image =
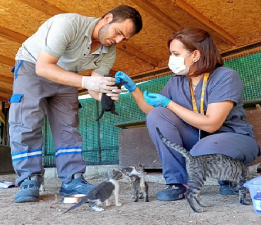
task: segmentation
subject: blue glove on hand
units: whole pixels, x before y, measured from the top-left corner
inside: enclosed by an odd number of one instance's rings
[[[156,107],[166,107],[169,103],[171,100],[168,98],[160,94],[153,93],[149,93],[146,91],[144,91],[143,95],[145,100],[148,104],[153,106]]]
[[[115,74],[116,82],[114,83],[121,83],[119,82],[124,81],[128,82],[127,84],[123,84],[123,86],[131,92],[135,90],[136,88],[136,83],[126,74],[123,72],[119,71]]]

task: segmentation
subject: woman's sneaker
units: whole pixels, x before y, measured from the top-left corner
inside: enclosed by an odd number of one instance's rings
[[[72,181],[66,184],[67,183],[62,182],[62,184],[59,194],[65,196],[69,196],[73,194],[88,194],[89,191],[95,187],[95,185],[93,185],[87,182],[83,177],[84,176],[80,176],[80,177],[76,179],[72,179]]]
[[[162,190],[158,192],[156,198],[161,201],[173,201],[177,200],[182,199],[185,197],[184,194],[186,191],[186,187],[182,184],[176,184],[174,185],[170,185],[163,190]]]

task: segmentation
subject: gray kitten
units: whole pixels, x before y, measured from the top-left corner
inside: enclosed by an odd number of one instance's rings
[[[148,193],[148,185],[146,181],[143,181],[143,178],[142,178],[137,175],[131,175],[130,177],[131,181],[131,185],[133,193],[135,200],[133,201],[138,202],[138,199],[144,199],[145,202],[149,202]],[[145,194],[145,199],[144,197]]]
[[[244,205],[250,205],[246,198],[246,189],[243,185],[246,181],[248,175],[255,173],[259,164],[251,166],[247,166],[242,162],[238,160],[232,158],[225,155],[217,154],[212,154],[193,157],[186,149],[179,145],[171,142],[164,137],[158,128],[156,128],[159,135],[162,140],[169,148],[173,149],[182,154],[186,161],[186,169],[188,176],[188,187],[185,196],[190,206],[194,211],[199,213],[204,211],[202,208],[197,206],[207,207],[207,205],[203,203],[199,195],[202,188],[207,177],[222,180],[236,181],[239,191],[239,202]]]
[[[145,180],[145,176],[146,174],[145,170],[144,165],[137,165],[129,167],[122,169],[123,173],[124,173],[130,177],[133,196],[135,202],[138,202],[138,199],[144,199],[145,202],[149,202],[148,193],[148,184]],[[145,195],[145,199],[144,197]]]
[[[102,182],[93,188],[86,196],[82,197],[80,201],[76,204],[67,210],[65,213],[80,206],[85,203],[89,202],[89,206],[92,210],[97,211],[104,211],[104,208],[100,207],[99,207],[104,201],[106,204],[106,206],[110,206],[110,201],[113,193],[114,193],[115,201],[115,206],[120,206],[123,204],[119,203],[119,180],[123,178],[124,174],[120,171],[116,170],[113,169],[112,171],[108,172],[108,180]]]

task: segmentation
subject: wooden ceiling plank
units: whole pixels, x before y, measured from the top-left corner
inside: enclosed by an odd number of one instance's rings
[[[0,87],[0,96],[2,94],[6,94],[11,96],[12,95],[12,91],[13,90],[7,89]]]
[[[165,25],[174,31],[180,30],[182,27],[182,26],[172,19],[158,8],[147,0],[130,0],[134,3],[152,16]]]
[[[7,103],[8,102],[8,98],[0,97],[0,101],[3,102]]]
[[[122,43],[117,44],[117,48],[124,51],[129,54],[133,55],[138,58],[144,62],[145,62],[155,67],[158,67],[158,61],[154,58],[147,55],[133,47],[125,42],[120,42]]]
[[[0,36],[2,36],[6,38],[14,41],[19,43],[23,43],[27,38],[27,36],[21,34],[14,31],[8,29],[1,26],[0,27]]]
[[[5,116],[3,112],[1,110],[0,113],[0,119],[3,124],[5,124]]]
[[[0,87],[1,89],[12,90],[13,86],[12,84],[0,81]]]
[[[0,81],[12,84],[13,82],[13,78],[9,77],[7,77],[3,75],[0,74]]]
[[[149,75],[146,75],[152,73],[157,74],[157,76],[162,74],[162,73],[166,74],[165,73],[173,74],[173,72],[168,68],[170,67],[161,67],[159,68],[155,68],[155,69],[144,72],[139,73],[131,75],[130,77],[134,80],[138,78],[136,77],[140,77],[142,76],[146,77]],[[166,72],[161,72],[161,71],[165,71]]]
[[[52,16],[57,15],[55,14],[65,13],[65,12],[54,5],[50,4],[47,2],[43,0],[19,0],[30,6],[40,11]]]
[[[0,63],[2,63],[6,65],[13,66],[15,65],[15,60],[4,56],[2,55],[0,55]]]
[[[210,28],[216,32],[223,37],[224,41],[225,41],[230,44],[234,45],[236,44],[235,39],[234,37],[224,30],[223,29],[208,18],[203,15],[198,11],[190,5],[183,0],[172,0],[172,2],[178,6],[192,16],[197,19],[206,26]]]

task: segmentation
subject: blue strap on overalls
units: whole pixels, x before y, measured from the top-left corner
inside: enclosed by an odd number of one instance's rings
[[[17,79],[17,75],[18,71],[22,64],[24,60],[21,60],[16,68],[14,65],[11,71],[13,74],[14,72],[15,79]]]

